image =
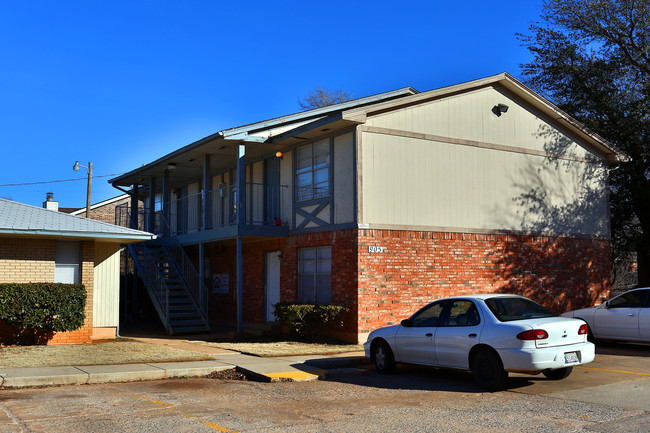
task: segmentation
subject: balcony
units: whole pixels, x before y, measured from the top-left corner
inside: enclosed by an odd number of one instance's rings
[[[164,237],[180,237],[182,242],[194,240],[203,241],[213,238],[227,238],[239,235],[285,236],[289,233],[286,218],[282,218],[282,197],[288,186],[284,185],[271,186],[260,183],[246,183],[244,223],[240,225],[237,204],[237,186],[231,185],[217,188],[204,194],[203,192],[178,198],[169,202],[167,216],[163,210],[163,204],[157,201],[152,219],[151,209],[147,207],[138,210],[137,229],[154,233]],[[118,226],[130,227],[131,210],[128,204],[116,207],[115,221]],[[207,207],[210,211],[204,212]]]

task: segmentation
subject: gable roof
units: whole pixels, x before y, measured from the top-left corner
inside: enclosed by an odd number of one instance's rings
[[[0,237],[15,236],[62,238],[74,238],[70,240],[101,240],[114,242],[127,243],[137,242],[151,239],[156,236],[147,232],[126,228],[95,220],[37,207],[0,198]]]
[[[129,194],[123,194],[118,196],[108,199],[102,201],[94,204],[91,204],[90,209],[91,210],[117,202],[131,197]],[[86,207],[81,208],[74,208],[70,211],[64,213],[68,213],[72,215],[80,215],[85,213]],[[59,208],[60,212],[62,208]]]
[[[247,158],[257,158],[267,154],[273,154],[287,145],[286,139],[290,138],[298,142],[308,137],[295,137],[299,131],[319,131],[318,126],[330,125],[327,128],[336,129],[352,126],[357,123],[341,119],[342,110],[355,108],[410,96],[419,93],[409,86],[400,89],[337,104],[266,120],[223,130],[178,149],[154,161],[108,181],[115,186],[130,186],[138,183],[148,176],[161,176],[168,164],[173,163],[189,169],[202,170],[202,155],[210,154],[216,157],[212,162],[214,169],[230,168],[231,162],[238,154],[238,144],[245,143],[249,145],[246,150]],[[227,164],[221,167],[219,165],[218,157],[228,160]],[[291,135],[287,135],[287,131],[292,131]],[[176,176],[181,174],[176,170]]]
[[[422,93],[410,87],[342,103],[284,116],[223,130],[188,145],[109,181],[112,185],[128,187],[143,183],[147,177],[161,177],[170,163],[184,170],[175,170],[174,177],[177,182],[186,181],[190,182],[196,178],[195,173],[202,173],[203,155],[212,155],[211,164],[213,170],[226,170],[232,168],[232,161],[238,157],[238,144],[246,144],[246,161],[261,158],[289,148],[302,142],[320,136],[327,131],[343,130],[364,123],[367,116],[422,103],[491,86],[503,89],[551,120],[562,126],[600,154],[610,163],[629,161],[629,156],[561,110],[554,104],[508,74],[503,73]]]
[[[610,163],[630,161],[630,157],[610,143],[605,139],[589,129],[547,99],[535,92],[527,86],[507,73],[499,74],[467,82],[421,93],[396,101],[383,102],[370,106],[346,110],[343,114],[343,119],[363,123],[368,116],[402,108],[407,106],[420,104],[442,98],[491,86],[504,89],[532,107],[537,111],[566,128],[602,155]]]

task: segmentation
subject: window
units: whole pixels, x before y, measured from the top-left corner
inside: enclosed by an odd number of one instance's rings
[[[302,146],[297,149],[296,191],[296,201],[304,201],[326,196],[330,195],[329,186],[329,170],[330,158],[329,139],[324,139],[308,145]]]
[[[504,322],[536,318],[554,317],[556,315],[530,299],[518,297],[494,297],[484,301],[490,310],[499,321]]]
[[[79,270],[80,266],[80,245],[78,242],[62,241],[57,241],[56,244],[55,267],[55,272],[54,283],[80,284],[80,274]]]
[[[638,290],[636,291],[631,291],[623,294],[611,300],[608,304],[608,308],[641,308],[644,304],[647,291],[642,290]]]
[[[298,301],[302,303],[331,304],[331,246],[322,246],[320,247],[299,248],[298,263]]]
[[[411,321],[413,327],[434,327],[439,325],[442,314],[445,305],[445,301],[430,304],[422,309],[414,315]]]
[[[474,304],[470,301],[462,300],[451,302],[449,312],[446,316],[444,326],[477,326],[480,322],[480,318],[477,310]]]

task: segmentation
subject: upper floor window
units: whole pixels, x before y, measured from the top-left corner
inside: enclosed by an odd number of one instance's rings
[[[312,143],[297,148],[296,192],[296,201],[304,201],[326,196],[330,195],[329,184],[330,149],[329,142],[329,138]]]

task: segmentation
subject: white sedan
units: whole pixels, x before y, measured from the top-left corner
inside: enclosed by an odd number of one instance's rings
[[[646,342],[650,342],[650,288],[639,288],[624,293],[596,307],[586,308],[564,313],[561,316],[579,318],[588,323],[592,337],[598,339]]]
[[[559,317],[528,298],[515,295],[490,294],[457,297],[438,300],[427,305],[400,324],[386,327],[371,332],[364,346],[366,357],[371,359],[379,373],[389,373],[394,371],[396,362],[444,367],[471,371],[476,382],[483,388],[494,391],[505,388],[509,372],[536,374],[542,373],[549,379],[563,379],[571,373],[573,366],[593,362],[595,355],[595,346],[587,340],[588,328],[584,321],[571,318]]]

